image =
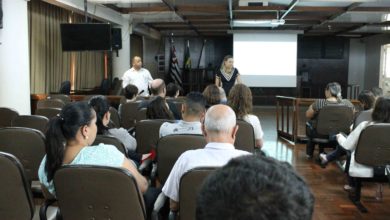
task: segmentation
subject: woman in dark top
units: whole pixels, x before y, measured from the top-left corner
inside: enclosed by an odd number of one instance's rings
[[[226,96],[228,96],[231,89],[236,83],[241,83],[241,80],[239,72],[236,68],[233,67],[233,58],[230,54],[224,57],[224,58],[220,68],[217,72],[215,82],[216,85],[223,88],[226,94]]]

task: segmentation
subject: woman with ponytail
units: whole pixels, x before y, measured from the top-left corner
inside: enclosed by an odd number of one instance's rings
[[[328,83],[325,89],[325,99],[318,99],[312,104],[311,104],[306,112],[306,116],[309,121],[309,124],[311,124],[311,127],[315,129],[316,128],[317,116],[320,109],[327,105],[343,105],[348,106],[353,109],[354,109],[354,105],[348,100],[344,99],[342,99],[341,91],[341,87],[339,83],[335,82],[330,82],[332,83]],[[311,158],[313,156],[314,148],[314,144],[310,141],[307,142],[306,153],[308,158]],[[308,133],[307,131],[307,136],[309,137],[314,135],[312,129],[309,129]]]
[[[96,146],[91,146],[95,139],[97,134],[96,115],[94,109],[84,102],[74,102],[65,105],[60,114],[50,120],[46,134],[46,155],[42,161],[38,172],[40,181],[48,190],[51,194],[55,195],[55,191],[53,183],[53,179],[56,172],[62,165],[69,164],[76,164],[99,165],[117,167],[121,167],[128,170],[134,177],[141,192],[146,192],[148,185],[147,181],[137,170],[133,163],[124,156],[115,146],[100,144]]]

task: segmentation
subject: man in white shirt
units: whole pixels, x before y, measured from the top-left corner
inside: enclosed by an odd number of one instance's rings
[[[125,88],[128,84],[132,84],[136,86],[137,86],[139,94],[139,95],[144,96],[149,96],[149,92],[148,89],[149,85],[153,79],[150,73],[147,69],[143,68],[142,67],[142,60],[139,56],[135,56],[132,61],[132,68],[125,72],[122,78],[122,87]]]
[[[200,120],[204,117],[206,101],[202,93],[198,92],[189,92],[186,97],[185,103],[183,103],[181,111],[183,120],[180,120],[176,123],[172,123],[166,122],[161,125],[160,130],[160,137],[162,137],[173,134],[196,134],[201,135],[202,133]]]
[[[248,152],[235,149],[234,144],[238,127],[236,124],[236,117],[234,111],[228,106],[219,104],[210,107],[206,113],[204,123],[203,121],[202,128],[203,134],[206,140],[207,144],[203,149],[191,150],[185,152],[178,158],[162,190],[165,195],[170,198],[170,208],[173,212],[178,210],[179,192],[179,187],[180,179],[184,173],[193,168],[205,166],[223,166],[231,159],[243,155],[248,155]]]

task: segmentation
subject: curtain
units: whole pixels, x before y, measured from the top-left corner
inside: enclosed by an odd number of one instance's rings
[[[30,51],[30,80],[31,92],[33,94],[58,92],[62,82],[68,80],[72,82],[75,90],[95,87],[100,85],[104,72],[104,56],[103,52],[62,52],[60,30],[60,23],[68,23],[71,15],[73,22],[83,22],[81,15],[75,14],[69,11],[47,3],[37,0],[32,0],[28,3],[29,9],[29,29]],[[71,77],[71,69],[73,63],[75,71],[74,83]]]

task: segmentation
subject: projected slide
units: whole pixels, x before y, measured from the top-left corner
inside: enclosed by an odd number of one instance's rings
[[[233,40],[233,47],[234,65],[240,72],[243,83],[251,87],[296,87],[297,43],[297,34],[293,33],[234,33]]]

